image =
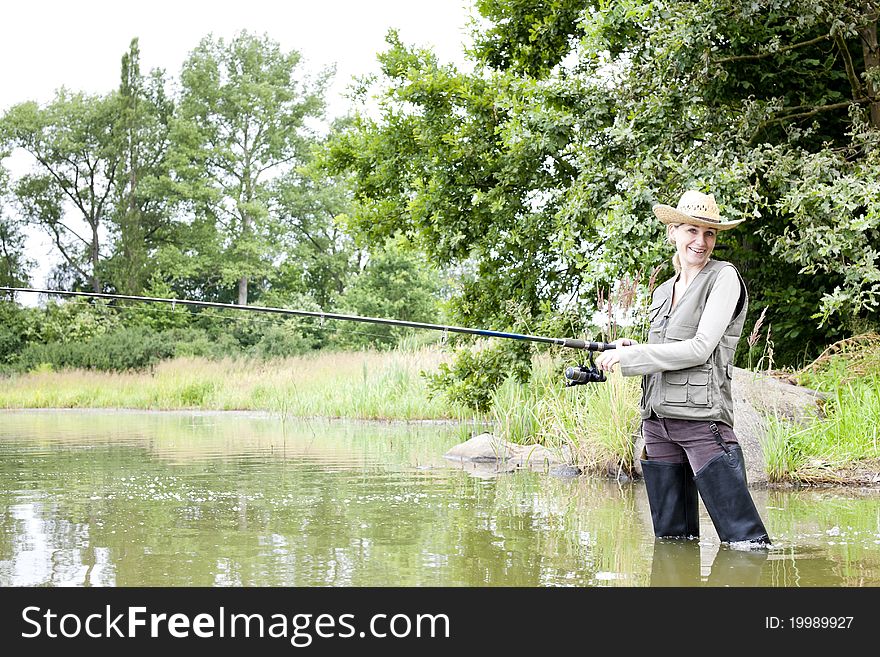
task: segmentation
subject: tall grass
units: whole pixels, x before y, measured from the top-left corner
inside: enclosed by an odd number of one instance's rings
[[[606,382],[566,388],[563,383],[560,364],[549,356],[534,358],[532,380],[527,384],[518,384],[510,378],[497,390],[493,398],[492,419],[495,433],[513,442],[535,442],[570,455],[570,459],[585,470],[622,472],[631,475],[633,468],[633,438],[639,422],[638,413],[639,379],[625,378],[618,373],[611,374]]]
[[[368,419],[459,419],[470,415],[467,411],[428,397],[425,383],[419,371],[436,368],[445,355],[435,347],[424,347],[417,350],[386,352],[321,352],[311,355],[266,361],[245,359],[210,360],[201,358],[178,358],[160,363],[150,372],[117,374],[78,370],[53,372],[46,370],[10,377],[0,389],[0,408],[73,408],[84,407],[148,409],[261,410],[293,416],[346,417]]]
[[[606,382],[566,388],[561,373],[564,365],[547,353],[534,357],[531,381],[525,384],[509,378],[493,392],[492,411],[485,417],[429,393],[421,371],[434,371],[447,356],[439,346],[411,342],[394,351],[324,352],[273,360],[182,358],[164,361],[145,373],[111,373],[80,370],[53,371],[45,366],[27,374],[7,377],[0,388],[0,408],[96,408],[234,410],[268,411],[286,417],[340,417],[380,420],[457,420],[464,441],[474,424],[489,423],[495,435],[519,444],[544,444],[587,471],[629,473],[633,470],[632,444],[638,425],[639,377],[623,377],[615,371]],[[762,442],[770,481],[793,480],[807,482],[834,480],[836,470],[855,461],[880,458],[880,373],[837,379],[842,366],[833,358],[820,370],[811,371],[812,378],[831,394],[825,404],[826,417],[803,428],[772,417]]]
[[[798,472],[802,472],[807,459],[802,446],[800,436],[812,429],[808,427],[798,427],[780,417],[768,417],[767,431],[760,440],[763,451],[765,471],[770,482],[780,482],[793,479]]]
[[[875,374],[858,381],[850,381],[835,388],[824,406],[826,417],[805,427],[800,427],[778,418],[771,418],[768,431],[763,441],[767,471],[771,481],[792,480],[806,482],[835,481],[839,476],[836,471],[854,462],[880,458],[880,375]]]

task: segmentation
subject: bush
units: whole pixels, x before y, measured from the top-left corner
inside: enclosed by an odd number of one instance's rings
[[[455,354],[451,367],[446,363],[441,363],[436,373],[422,373],[427,381],[428,389],[432,397],[441,395],[454,404],[462,404],[471,409],[481,412],[487,412],[491,409],[496,390],[511,376],[521,383],[528,382],[531,371],[531,352],[529,344],[522,342],[500,342],[490,345],[483,341],[470,348],[459,349]]]
[[[40,312],[20,307],[14,303],[2,302],[0,306],[0,363],[9,363],[15,360],[17,356],[32,338],[36,326],[35,312]]]
[[[162,335],[142,327],[119,329],[111,333],[97,335],[83,342],[54,342],[28,345],[15,362],[20,369],[28,371],[49,365],[54,369],[92,369],[104,371],[120,371],[145,369],[164,359],[174,355],[174,345],[168,342]]]
[[[271,326],[265,331],[253,350],[256,356],[266,359],[279,357],[280,358],[300,355],[310,352],[318,346],[318,342],[313,335],[302,330],[302,322],[298,320],[287,320],[280,324]]]

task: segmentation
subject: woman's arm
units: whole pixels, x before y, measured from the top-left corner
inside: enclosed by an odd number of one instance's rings
[[[624,376],[647,374],[663,371],[683,369],[706,363],[721,339],[734,314],[740,294],[740,284],[738,275],[733,267],[724,267],[719,273],[708,298],[694,337],[687,340],[651,345],[634,345],[616,349],[621,367],[621,371]]]

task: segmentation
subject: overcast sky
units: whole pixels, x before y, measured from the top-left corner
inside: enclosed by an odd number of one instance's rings
[[[105,0],[35,0],[4,3],[0,20],[0,113],[16,103],[32,100],[45,104],[62,85],[70,90],[98,94],[108,93],[119,85],[120,61],[133,37],[139,38],[142,72],[163,67],[169,79],[176,79],[188,53],[208,34],[229,39],[242,30],[271,37],[286,51],[297,49],[303,56],[302,69],[315,74],[333,64],[337,72],[328,91],[328,115],[337,116],[346,113],[349,104],[343,95],[353,76],[377,71],[376,54],[385,49],[384,37],[390,28],[397,29],[405,43],[431,47],[441,61],[463,65],[472,0],[192,0],[151,0],[147,2],[124,2]],[[33,277],[34,286],[43,287],[48,269],[58,258],[50,253],[48,240],[30,231],[27,251],[40,263]],[[16,176],[27,165],[19,154],[5,162]]]
[[[133,37],[139,37],[142,71],[164,67],[169,77],[176,77],[188,53],[208,34],[229,39],[242,30],[268,35],[286,50],[296,49],[304,56],[304,69],[316,72],[334,63],[338,72],[331,93],[340,96],[352,76],[376,70],[376,53],[384,49],[384,37],[390,27],[398,29],[404,42],[432,46],[442,61],[462,64],[471,0],[162,0],[143,2],[124,2],[105,0],[32,0],[28,2],[4,3],[0,25],[0,110],[26,100],[48,101],[58,87],[93,93],[107,93],[119,84],[120,60]],[[338,113],[344,111],[344,99],[327,98]]]

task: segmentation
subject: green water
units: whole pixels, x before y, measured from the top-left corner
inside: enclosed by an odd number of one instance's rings
[[[443,454],[462,439],[462,429],[443,425],[284,420],[255,415],[120,412],[0,411],[0,585],[5,586],[688,586],[880,586],[880,494],[847,490],[754,491],[755,501],[775,542],[770,550],[749,551],[720,546],[704,509],[700,542],[654,542],[643,485],[589,477],[561,478],[539,471],[498,472],[489,466],[476,469],[443,459]]]

